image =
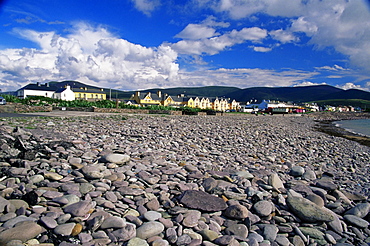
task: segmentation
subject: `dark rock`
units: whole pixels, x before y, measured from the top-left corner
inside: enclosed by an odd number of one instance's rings
[[[202,191],[196,190],[188,190],[184,192],[183,193],[179,201],[181,203],[187,207],[189,208],[196,209],[203,211],[212,212],[225,210],[227,207],[226,202],[221,198],[214,196]]]

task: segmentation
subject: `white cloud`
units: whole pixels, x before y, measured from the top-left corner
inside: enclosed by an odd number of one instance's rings
[[[160,6],[160,1],[158,0],[131,0],[134,4],[137,9],[145,14],[145,15],[150,16],[153,11]]]
[[[142,83],[149,84],[165,85],[177,79],[179,67],[176,62],[177,54],[170,46],[162,45],[156,48],[150,48],[131,43],[126,40],[115,37],[102,27],[94,28],[85,24],[79,23],[76,27],[74,32],[64,37],[52,32],[38,32],[30,30],[17,30],[17,32],[27,39],[39,44],[40,49],[12,49],[0,50],[0,70],[2,81],[8,81],[7,85],[14,81],[18,81],[18,87],[31,82],[57,80],[79,80],[86,83],[97,84],[103,87],[112,87],[122,89],[134,89],[143,87]]]
[[[288,70],[280,71],[264,69],[231,69],[221,68],[216,70],[205,70],[188,73],[181,70],[180,75],[184,81],[191,81],[192,84],[187,84],[187,86],[194,85],[192,86],[212,85],[235,86],[240,88],[244,88],[262,86],[270,87],[285,86],[291,86],[306,82],[318,73],[312,72],[308,72],[297,70]]]
[[[346,69],[336,64],[335,65],[331,67],[331,66],[315,67],[315,69],[320,70],[338,71],[345,71],[349,69]]]
[[[269,52],[273,49],[271,48],[257,46],[253,46],[255,47],[252,47],[254,51],[259,52]]]
[[[263,29],[256,27],[250,28],[244,28],[239,31],[235,29],[222,35],[214,37],[206,38],[198,40],[182,40],[172,45],[173,49],[180,54],[196,55],[207,54],[212,55],[216,54],[225,49],[234,45],[243,43],[247,41],[255,42],[259,42],[267,36],[267,31]]]
[[[286,26],[281,31],[269,33],[276,39],[283,43],[298,41],[293,33],[303,33],[310,38],[309,43],[318,48],[332,47],[338,52],[348,57],[352,65],[361,68],[370,73],[370,41],[370,13],[368,4],[366,0],[359,0],[351,1],[343,0],[327,1],[311,0],[307,1],[297,0],[195,0],[200,6],[212,9],[216,12],[225,13],[231,18],[236,20],[248,17],[259,18],[254,14],[263,13],[275,17],[286,17],[291,19],[291,26]]]
[[[209,38],[217,35],[216,30],[213,28],[206,26],[198,24],[188,24],[185,29],[175,36],[175,37],[185,39],[189,39],[193,40],[200,39]]]
[[[292,32],[280,29],[278,30],[274,30],[269,32],[269,33],[274,39],[279,41],[284,44],[285,43],[297,42],[299,40]]]
[[[335,87],[341,88],[345,90],[352,89],[358,89],[363,90],[363,89],[360,85],[356,85],[353,83],[347,83],[343,85],[338,85]]]

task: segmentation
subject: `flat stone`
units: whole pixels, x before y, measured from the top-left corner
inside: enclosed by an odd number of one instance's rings
[[[320,188],[322,188],[329,191],[333,191],[337,189],[339,187],[331,181],[321,180],[320,180],[316,182],[316,186]]]
[[[136,228],[134,224],[129,223],[128,222],[124,228],[117,229],[119,230],[115,230],[111,233],[120,241],[127,241],[135,237],[136,237]]]
[[[202,236],[204,240],[213,241],[219,237],[219,234],[217,232],[207,229],[205,229],[199,232]]]
[[[195,227],[198,223],[198,222],[201,217],[201,212],[196,210],[191,210],[186,213],[185,212],[184,218],[182,222],[182,224],[186,227]]]
[[[354,207],[349,210],[344,214],[349,215],[354,215],[360,218],[364,218],[365,217],[369,214],[370,210],[370,203],[359,203]]]
[[[26,221],[28,222],[23,222],[18,224],[14,227],[0,232],[0,245],[6,245],[9,241],[14,240],[19,240],[23,242],[25,242],[35,237],[40,234],[43,230],[41,226],[34,222]]]
[[[279,230],[278,230],[277,226],[270,224],[264,224],[263,227],[263,236],[265,240],[274,241],[275,241],[276,237]]]
[[[67,223],[65,224],[59,225],[54,229],[54,233],[58,235],[65,236],[69,236],[71,235],[74,228],[76,224],[77,223]]]
[[[249,233],[247,226],[243,224],[234,224],[229,226],[225,229],[225,232],[230,235],[234,235],[240,238],[245,239],[248,237],[248,231]]]
[[[153,221],[157,220],[162,217],[161,213],[154,211],[149,211],[145,213],[143,214],[145,215],[143,215],[145,219],[147,219],[149,221]]]
[[[37,220],[36,218],[28,217],[24,215],[19,215],[21,216],[18,216],[14,218],[7,220],[2,226],[6,228],[10,228],[21,222],[33,222]]]
[[[63,176],[53,172],[48,172],[44,174],[44,178],[49,179],[55,181],[57,181],[63,179]]]
[[[292,209],[293,213],[299,217],[301,219],[308,222],[317,222],[321,221],[325,222],[329,222],[334,220],[334,216],[329,212],[320,207],[314,203],[304,198],[291,196],[288,196],[287,201],[287,205]]]
[[[346,221],[355,226],[361,228],[367,228],[369,226],[369,222],[368,222],[365,220],[354,215],[353,215],[348,214],[343,216],[345,221]]]
[[[65,213],[69,213],[73,215],[74,216],[81,217],[85,215],[90,212],[90,210],[94,207],[94,203],[90,201],[79,201],[81,202],[74,203],[65,207],[64,210]]]
[[[39,174],[35,175],[34,175],[30,177],[30,181],[35,184],[39,183],[43,181],[44,181],[44,176]]]
[[[202,191],[196,190],[186,190],[182,195],[180,200],[178,201],[184,205],[189,208],[195,209],[203,211],[212,212],[225,210],[227,207],[226,203],[222,198],[214,196]]]
[[[253,209],[254,209],[257,215],[262,216],[267,216],[271,214],[273,212],[274,206],[272,202],[264,200],[260,201],[259,201],[253,205]]]
[[[51,229],[54,229],[57,225],[58,227],[58,224],[56,220],[52,218],[47,216],[44,216],[40,218],[40,221],[47,227]]]
[[[107,218],[106,218],[103,222],[100,227],[102,229],[108,229],[112,228],[116,229],[125,227],[126,226],[126,222],[123,218],[115,216],[111,216]]]
[[[130,161],[130,156],[124,154],[112,153],[110,154],[105,155],[99,160],[102,162],[109,162],[117,164],[121,164],[121,165],[126,163]]]
[[[146,239],[153,236],[157,235],[164,231],[164,226],[162,223],[154,221],[150,221],[152,222],[147,222],[141,225],[136,231],[137,237],[141,238],[142,239]]]

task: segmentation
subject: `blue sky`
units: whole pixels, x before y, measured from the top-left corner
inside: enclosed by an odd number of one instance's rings
[[[135,90],[155,88],[220,85],[244,88],[262,86],[294,86],[327,84],[346,89],[355,88],[370,91],[370,4],[368,0],[173,0],[37,0],[5,0],[0,7],[0,90],[5,91],[16,90],[29,83],[70,80],[75,80],[92,85],[123,90]]]

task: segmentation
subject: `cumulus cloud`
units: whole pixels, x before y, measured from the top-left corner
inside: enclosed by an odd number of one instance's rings
[[[158,47],[150,48],[131,43],[126,40],[115,37],[103,27],[93,27],[79,22],[75,27],[74,31],[67,36],[63,37],[53,32],[38,32],[31,30],[15,30],[23,37],[38,44],[41,49],[8,49],[0,51],[0,62],[1,78],[6,81],[18,81],[19,86],[29,83],[30,81],[69,80],[73,79],[92,84],[99,84],[100,86],[113,87],[121,89],[133,89],[142,87],[141,83],[149,84],[166,85],[170,79],[176,81],[178,74],[177,54],[169,45],[162,45]]]
[[[337,1],[324,1],[312,0],[308,1],[296,0],[197,0],[193,0],[199,3],[203,7],[207,7],[219,13],[226,13],[230,18],[238,20],[248,17],[252,17],[257,18],[256,13],[263,13],[275,17],[285,17],[290,19],[291,26],[287,26],[280,30],[270,32],[273,38],[283,43],[299,41],[294,33],[302,33],[311,39],[308,43],[320,48],[332,47],[338,52],[348,57],[352,65],[361,68],[370,73],[370,42],[370,11],[366,0],[352,1],[339,0]]]
[[[273,38],[273,39],[277,40],[282,43],[284,44],[285,43],[297,42],[299,40],[292,32],[280,29],[278,30],[274,30],[269,32],[269,33]]]
[[[243,43],[247,41],[255,42],[259,42],[264,39],[267,35],[267,31],[263,29],[256,27],[250,28],[244,28],[240,30],[233,30],[224,34],[218,36],[207,38],[200,39],[196,40],[182,40],[172,45],[172,48],[180,54],[197,55],[205,54],[214,55],[225,49],[234,45]]]
[[[341,88],[345,90],[352,89],[358,89],[362,90],[363,89],[360,85],[356,85],[353,83],[347,83],[343,85],[337,85],[338,88]]]
[[[214,36],[217,35],[216,30],[213,28],[206,26],[198,24],[188,24],[185,29],[175,36],[175,37],[185,39],[194,39],[192,40],[200,39],[209,38]]]
[[[134,4],[137,9],[145,14],[145,15],[150,16],[153,11],[160,6],[160,1],[158,0],[131,0]]]
[[[269,52],[273,49],[272,48],[257,46],[250,46],[252,47],[254,51],[259,52]]]

